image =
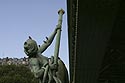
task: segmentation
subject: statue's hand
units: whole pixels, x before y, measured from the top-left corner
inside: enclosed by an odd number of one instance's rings
[[[54,56],[51,56],[49,64],[50,68],[50,69],[54,70],[58,70],[58,64],[55,64],[54,61]]]
[[[59,69],[58,68],[58,65],[56,64],[50,64],[50,69],[55,70]]]

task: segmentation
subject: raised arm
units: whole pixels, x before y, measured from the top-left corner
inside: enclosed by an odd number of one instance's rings
[[[57,26],[54,31],[49,37],[50,38],[46,37],[46,41],[43,42],[45,43],[41,45],[38,50],[39,53],[42,53],[49,47],[53,40],[56,34],[58,29],[61,29],[59,24],[58,26],[57,24]]]

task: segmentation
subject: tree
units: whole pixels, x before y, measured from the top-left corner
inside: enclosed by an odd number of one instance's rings
[[[22,65],[18,66],[14,65],[0,65],[0,83],[38,83],[38,79],[35,79],[33,75],[27,67]]]

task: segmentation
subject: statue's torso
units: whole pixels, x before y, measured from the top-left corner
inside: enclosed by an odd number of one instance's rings
[[[48,65],[48,58],[42,55],[41,56],[39,55],[35,57],[30,57],[29,59],[29,63],[31,67],[35,65],[40,66],[38,67],[46,66],[47,63]]]
[[[32,73],[36,72],[43,67],[45,67],[48,63],[48,58],[41,55],[41,56],[34,57],[30,57],[29,60],[29,64],[31,72],[34,72]]]

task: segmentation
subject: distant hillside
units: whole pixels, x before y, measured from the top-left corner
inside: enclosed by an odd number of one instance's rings
[[[7,57],[5,58],[0,58],[0,65],[23,65],[28,66],[29,62],[28,64],[28,58],[24,57],[25,58],[11,58]]]
[[[18,66],[14,65],[0,65],[0,83],[38,83],[38,81],[39,80],[35,79],[33,75],[27,67],[22,65]]]

